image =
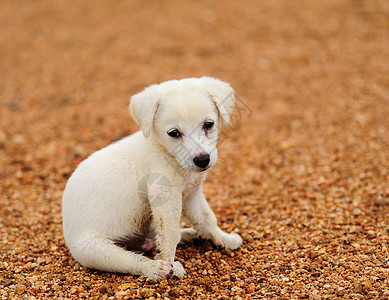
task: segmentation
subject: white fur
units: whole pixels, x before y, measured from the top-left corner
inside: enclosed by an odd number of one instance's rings
[[[174,260],[176,247],[179,242],[187,242],[197,237],[209,239],[219,246],[236,249],[242,244],[242,240],[237,233],[227,234],[218,227],[216,218],[209,206],[202,191],[202,184],[206,177],[207,170],[215,164],[217,159],[216,141],[220,128],[220,118],[227,124],[234,105],[233,90],[228,84],[214,78],[202,77],[168,81],[157,85],[153,85],[132,97],[130,105],[131,114],[142,130],[110,145],[94,153],[80,164],[67,183],[62,200],[63,224],[63,231],[66,243],[75,259],[84,266],[100,270],[143,275],[160,280],[174,274],[181,277],[186,273],[183,266]],[[153,260],[133,251],[128,251],[114,242],[127,236],[140,236],[144,239],[156,239],[158,253]],[[194,164],[194,156],[209,154],[209,165],[203,169]],[[182,212],[195,228],[180,230],[179,223]],[[172,129],[178,129],[183,135],[179,138],[173,138],[167,134]],[[210,130],[205,132],[203,125],[206,120],[214,121],[215,126]],[[164,179],[165,184],[151,184],[159,176]],[[165,197],[155,198],[165,191]]]

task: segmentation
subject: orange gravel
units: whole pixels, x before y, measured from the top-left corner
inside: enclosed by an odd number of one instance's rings
[[[389,299],[389,2],[385,0],[357,1],[336,0],[268,1],[142,1],[106,0],[98,1],[23,0],[0,2],[0,292],[2,299],[131,299],[135,298],[238,299]],[[231,83],[238,96],[239,104],[232,128],[225,128],[218,164],[211,172],[204,189],[223,229],[240,233],[245,241],[238,251],[219,250],[207,242],[179,247],[177,253],[188,273],[183,279],[173,278],[159,283],[142,277],[93,271],[82,267],[73,260],[63,241],[61,222],[61,197],[66,181],[78,163],[94,151],[139,129],[129,117],[127,106],[130,95],[151,84],[171,79],[204,75],[213,76]]]

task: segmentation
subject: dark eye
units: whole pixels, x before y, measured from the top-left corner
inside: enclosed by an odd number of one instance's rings
[[[170,136],[174,138],[178,138],[182,135],[181,134],[177,129],[173,129],[171,130],[167,133],[169,136]]]
[[[214,122],[212,121],[208,121],[204,122],[203,128],[206,130],[208,130],[212,129],[213,125],[214,127]]]

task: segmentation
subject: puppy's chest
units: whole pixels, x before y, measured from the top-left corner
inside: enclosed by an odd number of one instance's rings
[[[186,199],[193,190],[200,185],[202,185],[206,178],[206,174],[204,173],[200,173],[202,174],[194,174],[187,178],[186,182],[185,183],[185,187],[182,194],[184,200],[185,199]]]

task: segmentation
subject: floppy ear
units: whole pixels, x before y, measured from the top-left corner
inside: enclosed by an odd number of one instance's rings
[[[201,79],[205,84],[206,89],[209,94],[214,102],[224,123],[225,124],[229,124],[230,116],[235,106],[235,98],[234,91],[229,84],[220,80],[210,77],[202,77]]]
[[[150,134],[151,129],[152,129],[155,116],[159,104],[159,100],[157,90],[157,85],[152,85],[141,92],[131,97],[129,108],[131,114],[136,123],[140,126],[144,136],[147,138]]]

